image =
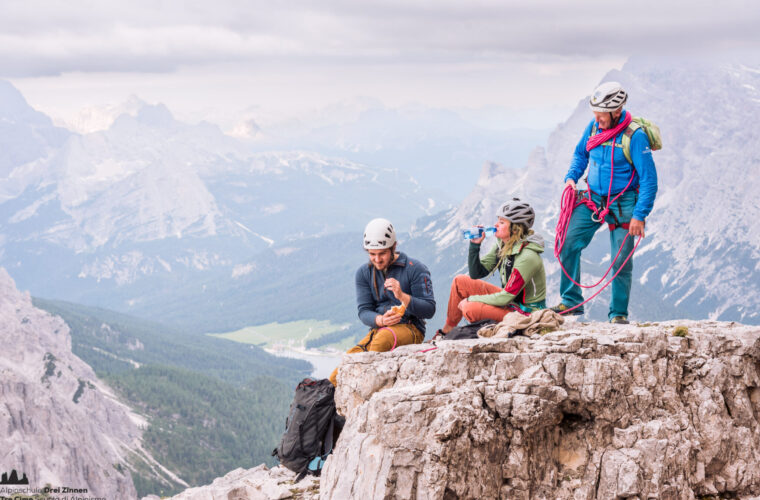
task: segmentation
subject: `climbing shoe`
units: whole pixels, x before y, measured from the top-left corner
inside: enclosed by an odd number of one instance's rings
[[[438,329],[435,334],[428,342],[432,343],[433,342],[442,339],[446,335],[443,331],[442,329]]]
[[[555,312],[572,316],[584,315],[584,308],[580,307],[573,309],[567,313],[563,313],[574,306],[568,306],[563,303],[559,303],[561,304],[550,308]]]
[[[610,323],[617,324],[629,324],[629,321],[628,321],[626,316],[616,316],[610,319]]]

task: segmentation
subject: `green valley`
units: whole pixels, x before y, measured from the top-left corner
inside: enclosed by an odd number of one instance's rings
[[[279,441],[295,385],[312,371],[312,366],[303,360],[273,356],[252,343],[241,349],[240,344],[216,337],[185,331],[106,310],[59,301],[52,301],[34,298],[35,306],[62,317],[71,329],[72,351],[92,367],[100,378],[106,381],[134,411],[146,417],[149,424],[143,435],[143,446],[162,464],[192,486],[198,486],[239,467],[249,468],[261,463],[271,466],[277,464],[270,454]],[[130,462],[131,471],[139,497],[151,494],[167,496],[185,488],[148,466],[137,453]],[[298,326],[290,325],[289,333],[294,335]],[[322,333],[332,330],[323,324]]]
[[[269,349],[279,349],[284,348],[299,349],[320,347],[321,348],[332,348],[342,351],[354,344],[354,336],[349,324],[335,324],[328,320],[301,320],[282,323],[277,322],[247,327],[227,333],[210,333],[209,336],[230,340],[241,343],[252,344]],[[320,339],[328,341],[319,343]]]

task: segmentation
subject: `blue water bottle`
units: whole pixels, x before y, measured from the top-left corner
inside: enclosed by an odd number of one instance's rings
[[[464,239],[468,239],[472,240],[473,239],[478,238],[483,235],[484,231],[483,227],[474,227],[467,229],[463,230],[463,235]]]

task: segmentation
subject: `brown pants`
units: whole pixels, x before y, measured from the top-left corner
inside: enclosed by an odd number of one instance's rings
[[[507,313],[515,309],[512,307],[499,307],[478,302],[470,302],[466,300],[469,296],[491,294],[503,291],[500,287],[478,279],[473,279],[466,275],[457,275],[452,283],[448,305],[446,324],[451,327],[457,326],[463,316],[470,322],[489,319],[500,322]]]
[[[394,341],[396,346],[420,343],[424,340],[424,335],[414,326],[410,324],[402,324],[400,323],[392,326],[372,329],[358,344],[347,351],[348,354],[363,352],[386,352],[394,348]],[[334,384],[332,385],[337,385],[336,380],[338,370],[337,366],[328,379]]]

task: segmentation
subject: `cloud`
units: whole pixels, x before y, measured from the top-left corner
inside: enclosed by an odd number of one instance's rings
[[[624,57],[639,52],[654,53],[757,48],[760,44],[757,26],[760,21],[760,10],[752,0],[728,0],[720,3],[670,2],[647,0],[626,3],[593,1],[568,2],[564,0],[508,1],[354,1],[340,0],[273,2],[235,0],[174,2],[100,0],[62,3],[32,0],[5,2],[0,25],[0,76],[15,77],[50,75],[72,72],[119,72],[162,73],[215,64],[244,65],[426,65],[510,61],[550,62],[613,56]]]

